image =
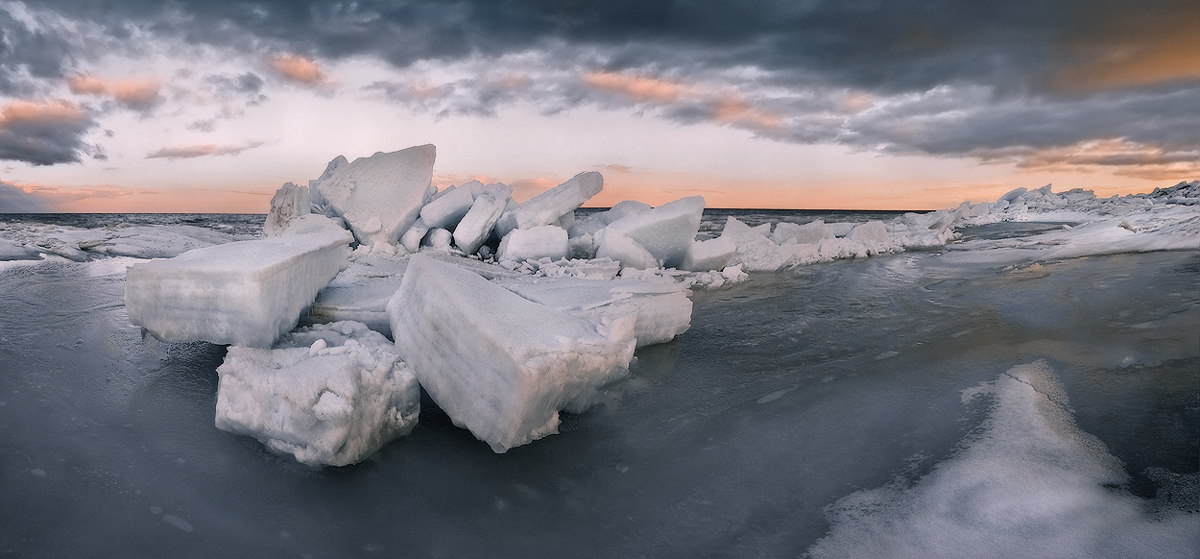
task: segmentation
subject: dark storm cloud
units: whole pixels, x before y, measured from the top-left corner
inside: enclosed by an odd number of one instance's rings
[[[50,210],[50,205],[44,200],[32,194],[27,194],[21,189],[13,185],[0,181],[0,213],[28,213],[45,212]]]
[[[681,122],[718,121],[779,140],[805,143],[835,141],[866,148],[953,155],[1018,146],[1032,148],[1070,145],[1094,139],[1121,138],[1146,144],[1200,146],[1195,130],[1200,73],[1186,58],[1163,65],[1150,62],[1168,59],[1173,44],[1195,45],[1189,21],[1200,20],[1193,0],[1020,0],[982,3],[945,0],[608,0],[507,0],[300,2],[281,0],[246,2],[179,1],[168,4],[139,0],[109,3],[53,0],[40,4],[102,26],[112,38],[128,33],[131,20],[149,32],[271,56],[283,53],[326,59],[363,55],[379,57],[402,69],[419,60],[458,61],[532,51],[551,52],[560,68],[643,76],[684,82],[693,77],[713,79],[740,67],[759,71],[752,81],[740,81],[735,73],[725,76],[740,98],[632,99],[659,106],[664,116]],[[498,104],[536,100],[548,114],[583,102],[612,106],[623,98],[575,79],[562,78],[554,85],[532,84],[524,90],[501,87],[486,78],[428,85],[381,81],[375,87],[393,101],[436,114],[494,115]],[[48,75],[60,72],[56,61],[67,55],[53,36],[17,29],[20,42],[47,41],[52,55],[25,55],[31,68]],[[885,101],[882,107],[863,111],[821,108],[819,97],[855,90]],[[814,93],[819,99],[774,95],[779,91]]]
[[[8,11],[0,10],[0,94],[19,95],[27,95],[36,91],[36,78],[57,78],[62,76],[64,62],[70,59],[72,51],[69,41],[56,32],[48,30],[31,29],[16,19]]]
[[[51,165],[59,163],[78,162],[84,153],[99,159],[105,158],[97,147],[85,143],[84,136],[95,124],[87,110],[65,102],[53,101],[44,103],[24,102],[15,102],[0,108],[0,160],[12,160],[25,162],[34,165]]]

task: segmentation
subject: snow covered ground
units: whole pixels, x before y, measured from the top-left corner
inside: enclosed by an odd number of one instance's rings
[[[604,377],[604,397],[556,416],[558,434],[496,454],[426,395],[417,422],[386,424],[375,438],[357,418],[415,409],[409,388],[389,388],[376,350],[358,360],[378,375],[358,375],[363,407],[322,379],[294,393],[250,381],[238,394],[271,394],[237,432],[275,441],[313,441],[294,457],[277,455],[254,439],[214,428],[214,411],[220,406],[218,369],[249,351],[201,342],[163,343],[131,324],[124,300],[126,267],[196,248],[258,238],[241,217],[126,224],[0,215],[0,552],[18,555],[276,555],[537,556],[580,548],[595,556],[958,556],[985,548],[997,556],[1195,557],[1200,547],[1200,231],[1200,183],[1185,183],[1147,195],[1100,200],[1086,192],[1014,191],[996,202],[916,215],[705,211],[698,227],[680,218],[697,240],[708,270],[640,269],[617,259],[580,257],[602,229],[636,240],[638,227],[607,228],[620,220],[677,231],[635,204],[611,216],[582,211],[541,226],[568,232],[569,259],[496,260],[495,253],[464,256],[453,236],[417,250],[543,307],[549,322],[571,320],[580,333],[528,349],[612,334],[615,307],[638,310],[638,326],[657,343],[640,343],[626,373]],[[387,308],[412,260],[398,238],[362,244],[301,320],[304,325],[355,319],[347,331],[395,335]],[[297,355],[353,354],[362,343],[310,335],[273,351]],[[446,324],[497,345],[517,327],[466,323],[468,312]],[[362,442],[351,461],[336,453],[334,431]],[[363,462],[351,467],[316,469],[295,462],[301,456],[326,456],[311,463]],[[414,305],[406,321],[430,318]],[[452,299],[429,299],[458,313]]]

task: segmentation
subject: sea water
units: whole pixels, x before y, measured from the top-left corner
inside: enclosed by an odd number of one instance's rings
[[[691,329],[670,343],[641,349],[615,401],[580,415],[564,415],[559,434],[499,455],[457,427],[426,397],[418,427],[361,465],[313,470],[266,451],[257,441],[217,430],[213,425],[218,366],[226,353],[222,345],[158,343],[130,324],[123,305],[124,269],[137,259],[117,257],[75,263],[58,257],[0,265],[0,556],[342,557],[349,556],[457,557],[836,557],[876,548],[879,555],[938,551],[985,534],[976,556],[1136,556],[1195,557],[1200,551],[1200,493],[1200,250],[1127,254],[1019,264],[996,262],[952,247],[762,273],[733,288],[696,292]],[[256,216],[25,217],[21,224],[86,227],[139,219],[212,228],[234,239],[254,237]],[[885,219],[891,215],[827,212],[733,212],[746,222]],[[990,239],[1029,234],[1028,226],[1002,225],[966,233]],[[727,212],[708,211],[702,233],[718,234]]]

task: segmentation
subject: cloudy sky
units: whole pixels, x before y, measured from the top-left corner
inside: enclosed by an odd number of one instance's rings
[[[0,0],[0,211],[95,211],[266,212],[271,194],[284,182],[314,179],[337,154],[349,159],[426,143],[438,146],[435,183],[442,187],[475,178],[513,183],[521,200],[583,171],[599,170],[607,182],[592,206],[633,198],[654,204],[702,193],[711,207],[930,209],[993,199],[1015,187],[1091,188],[1101,195],[1126,194],[1200,178],[1200,5],[1193,0],[1015,0],[983,3],[942,0],[480,0],[347,2],[259,1],[41,0],[29,3]]]

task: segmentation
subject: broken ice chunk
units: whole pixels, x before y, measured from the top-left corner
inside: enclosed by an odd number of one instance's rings
[[[472,190],[467,184],[462,187],[453,189],[422,207],[420,211],[420,219],[431,228],[452,228],[459,222],[472,206],[475,196]]]
[[[700,271],[721,270],[726,266],[737,250],[737,245],[728,237],[718,237],[704,241],[695,241],[689,248],[683,260],[679,265],[679,269],[689,271]]]
[[[421,385],[457,425],[464,426],[498,454],[556,431],[559,411],[581,412],[596,402],[604,386],[627,375],[634,348],[632,327],[611,327],[623,321],[609,317],[608,336],[600,334],[592,323],[525,299],[473,273],[423,255],[412,256],[401,286],[387,307],[398,352],[420,380]]]
[[[527,201],[514,211],[514,217],[517,229],[525,229],[557,223],[567,213],[579,207],[602,189],[603,178],[599,172],[583,172],[569,180]]]
[[[273,350],[231,346],[222,365],[217,370],[219,377],[215,425],[219,429],[256,438],[274,452],[291,455],[303,464],[342,466],[362,461],[390,441],[411,431],[419,419],[420,389],[415,377],[398,356],[393,345],[384,336],[357,322],[340,322],[300,329],[283,337]]]
[[[639,213],[622,218],[609,224],[606,229],[618,231],[635,241],[648,252],[665,267],[676,267],[682,262],[688,249],[695,240],[705,204],[702,196],[692,196],[668,203],[643,213]]]
[[[487,191],[477,197],[470,209],[454,231],[454,241],[460,250],[467,254],[474,254],[490,236],[497,221],[506,207],[512,188],[502,184],[488,185]]]
[[[645,269],[658,268],[661,262],[637,242],[619,231],[612,229],[604,229],[599,235],[596,251],[596,258],[608,258],[620,262],[622,268]]]
[[[281,236],[212,246],[186,252],[174,258],[141,263],[130,267],[126,275],[125,300],[130,320],[163,340],[174,342],[202,341],[257,347],[270,347],[277,337],[295,326],[302,310],[312,302],[315,296],[347,263],[352,235],[322,215],[308,214],[294,219]]]
[[[566,258],[568,249],[568,237],[566,231],[556,226],[547,225],[528,229],[517,229],[512,231],[502,239],[497,254],[497,261],[520,261],[548,257],[553,260]]]
[[[415,222],[421,209],[432,194],[431,180],[436,151],[434,145],[428,144],[389,153],[379,153],[347,163],[337,164],[331,163],[328,177],[309,183],[315,192],[314,198],[321,200],[337,215],[343,217],[359,242],[368,245],[377,240],[392,243]],[[376,234],[369,235],[362,229],[371,217],[379,218],[382,226]]]
[[[288,181],[274,195],[271,200],[271,206],[263,227],[263,235],[269,237],[276,236],[282,233],[294,218],[311,212],[310,192],[308,187],[299,187]]]

